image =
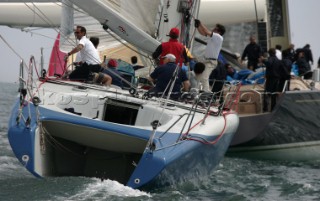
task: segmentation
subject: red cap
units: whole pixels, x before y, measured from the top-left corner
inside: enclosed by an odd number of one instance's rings
[[[107,67],[117,67],[117,65],[118,65],[116,60],[112,59],[109,60],[107,65],[109,66]]]
[[[179,29],[177,28],[172,28],[170,31],[169,36],[172,37],[178,37],[179,35]]]

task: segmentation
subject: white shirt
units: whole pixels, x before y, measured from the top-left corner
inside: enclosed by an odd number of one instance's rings
[[[80,51],[80,55],[83,62],[85,62],[90,65],[91,64],[100,64],[101,62],[99,55],[96,49],[90,40],[85,36],[84,36],[80,39],[79,44],[83,45],[83,47]]]
[[[216,59],[218,59],[219,54],[222,47],[223,39],[223,38],[220,34],[216,33],[213,32],[211,38],[208,40],[207,45],[205,51],[205,58]]]
[[[82,62],[82,59],[79,51],[76,55],[75,62]]]
[[[280,50],[276,49],[276,57],[280,60],[282,60],[282,52]]]
[[[196,76],[197,75],[193,72],[195,71],[188,71],[187,73],[191,87],[190,85],[190,88],[193,88],[200,89],[200,83]]]

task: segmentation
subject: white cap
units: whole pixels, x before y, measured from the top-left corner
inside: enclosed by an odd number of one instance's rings
[[[170,62],[175,62],[176,61],[176,57],[172,54],[168,54],[162,57],[163,58],[168,58]]]

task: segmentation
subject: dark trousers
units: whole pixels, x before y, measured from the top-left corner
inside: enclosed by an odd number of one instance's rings
[[[258,60],[249,60],[248,59],[247,68],[253,71],[255,71],[257,68]]]
[[[72,80],[81,80],[85,81],[88,80],[90,73],[93,72],[97,73],[101,72],[102,68],[99,64],[91,65],[86,64],[88,63],[84,63],[80,66],[76,67],[76,69],[69,75],[69,79]]]
[[[269,100],[271,97],[271,110],[269,111],[272,111],[276,104],[277,96],[278,96],[277,92],[279,92],[279,79],[277,78],[267,78],[266,80],[265,89],[263,105],[263,111],[266,112],[268,111]]]
[[[223,101],[223,95],[222,97],[221,94],[223,92],[221,92],[223,88],[224,84],[224,82],[223,81],[215,80],[215,82],[213,84],[212,91],[214,94],[214,100],[219,99],[221,95],[221,98],[219,101],[219,103],[222,103]]]
[[[279,82],[279,91],[282,92],[284,88],[285,84],[286,80],[287,82],[287,84],[284,91],[289,91],[290,87],[290,80],[280,79]]]

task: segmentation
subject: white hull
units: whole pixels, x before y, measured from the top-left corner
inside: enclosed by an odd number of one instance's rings
[[[314,160],[319,158],[320,154],[320,141],[314,141],[312,142],[308,142],[294,143],[277,145],[259,146],[244,147],[234,148],[230,148],[227,155],[230,156],[243,157],[261,160],[267,160],[290,161],[309,161]]]

